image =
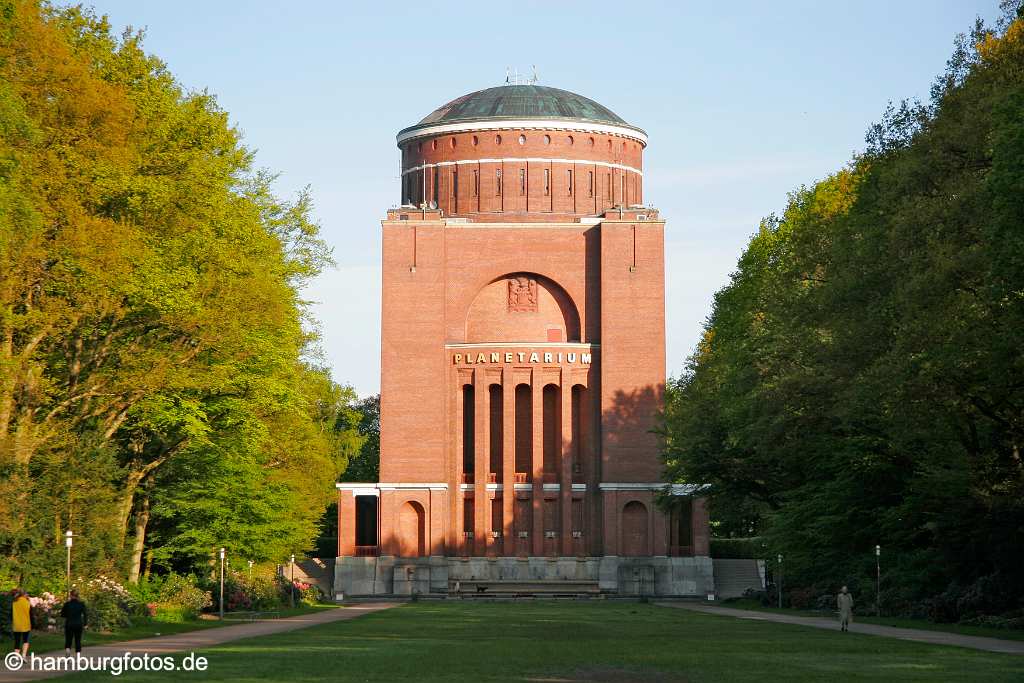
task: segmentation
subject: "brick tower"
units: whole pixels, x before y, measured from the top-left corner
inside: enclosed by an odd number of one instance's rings
[[[648,136],[593,100],[562,90],[534,85],[510,85],[477,91],[448,103],[397,135],[402,170],[401,205],[382,220],[383,259],[380,483],[339,483],[339,543],[335,585],[338,595],[443,593],[459,590],[701,595],[713,589],[705,505],[691,487],[662,484],[655,422],[665,385],[664,270],[664,220],[642,202],[642,159]],[[668,511],[656,501],[660,494],[671,495]]]

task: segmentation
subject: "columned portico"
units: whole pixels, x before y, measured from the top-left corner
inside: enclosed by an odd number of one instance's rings
[[[587,486],[582,473],[596,466],[590,453],[579,446],[596,441],[596,434],[576,433],[592,423],[583,416],[595,409],[587,389],[598,368],[599,345],[589,344],[527,345],[450,345],[446,349],[450,380],[449,391],[455,408],[452,458],[450,462],[449,486],[458,493],[448,545],[464,556],[573,556],[586,554],[586,524]],[[522,446],[519,429],[529,437],[526,467],[517,468],[517,445]],[[516,400],[526,390],[529,401]],[[517,497],[529,505],[516,505]]]

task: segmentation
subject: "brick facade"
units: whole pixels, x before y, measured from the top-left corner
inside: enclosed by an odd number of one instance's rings
[[[666,513],[657,505],[662,470],[654,428],[665,385],[664,278],[664,220],[642,204],[642,156],[647,136],[636,128],[574,120],[561,127],[549,121],[511,125],[484,119],[445,127],[422,124],[398,135],[402,161],[402,208],[390,210],[383,222],[381,433],[380,484],[339,484],[339,556],[498,557],[707,556],[708,532],[703,499],[687,497],[681,512]],[[376,516],[360,516],[359,505],[375,506]],[[375,519],[376,530],[357,529]]]

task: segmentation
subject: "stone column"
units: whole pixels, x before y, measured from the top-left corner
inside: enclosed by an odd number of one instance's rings
[[[543,401],[543,375],[539,368],[533,367],[531,385],[532,393],[532,492],[533,528],[531,533],[533,556],[543,556],[544,552],[543,485],[543,440],[544,436],[543,423],[544,406]]]
[[[490,508],[486,490],[489,466],[489,389],[486,373],[478,368],[475,372],[474,393],[475,402],[474,415],[474,440],[475,444],[474,465],[474,555],[485,555],[490,527]]]
[[[563,368],[560,387],[561,417],[560,421],[561,431],[560,488],[560,504],[561,522],[560,527],[561,549],[561,556],[574,556],[574,545],[572,535],[572,467],[574,444],[572,405],[572,385],[570,373]]]
[[[503,526],[502,555],[509,556],[514,554],[516,540],[514,536],[515,464],[515,384],[513,369],[506,365],[503,372],[503,381],[502,385],[503,397],[503,414],[502,418],[503,430],[502,493]]]

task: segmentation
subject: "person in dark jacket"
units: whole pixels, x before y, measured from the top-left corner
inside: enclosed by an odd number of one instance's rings
[[[69,598],[62,607],[60,614],[65,620],[65,653],[70,656],[72,641],[74,641],[75,653],[80,653],[83,630],[87,622],[87,610],[85,604],[79,598],[78,591],[72,590]]]

